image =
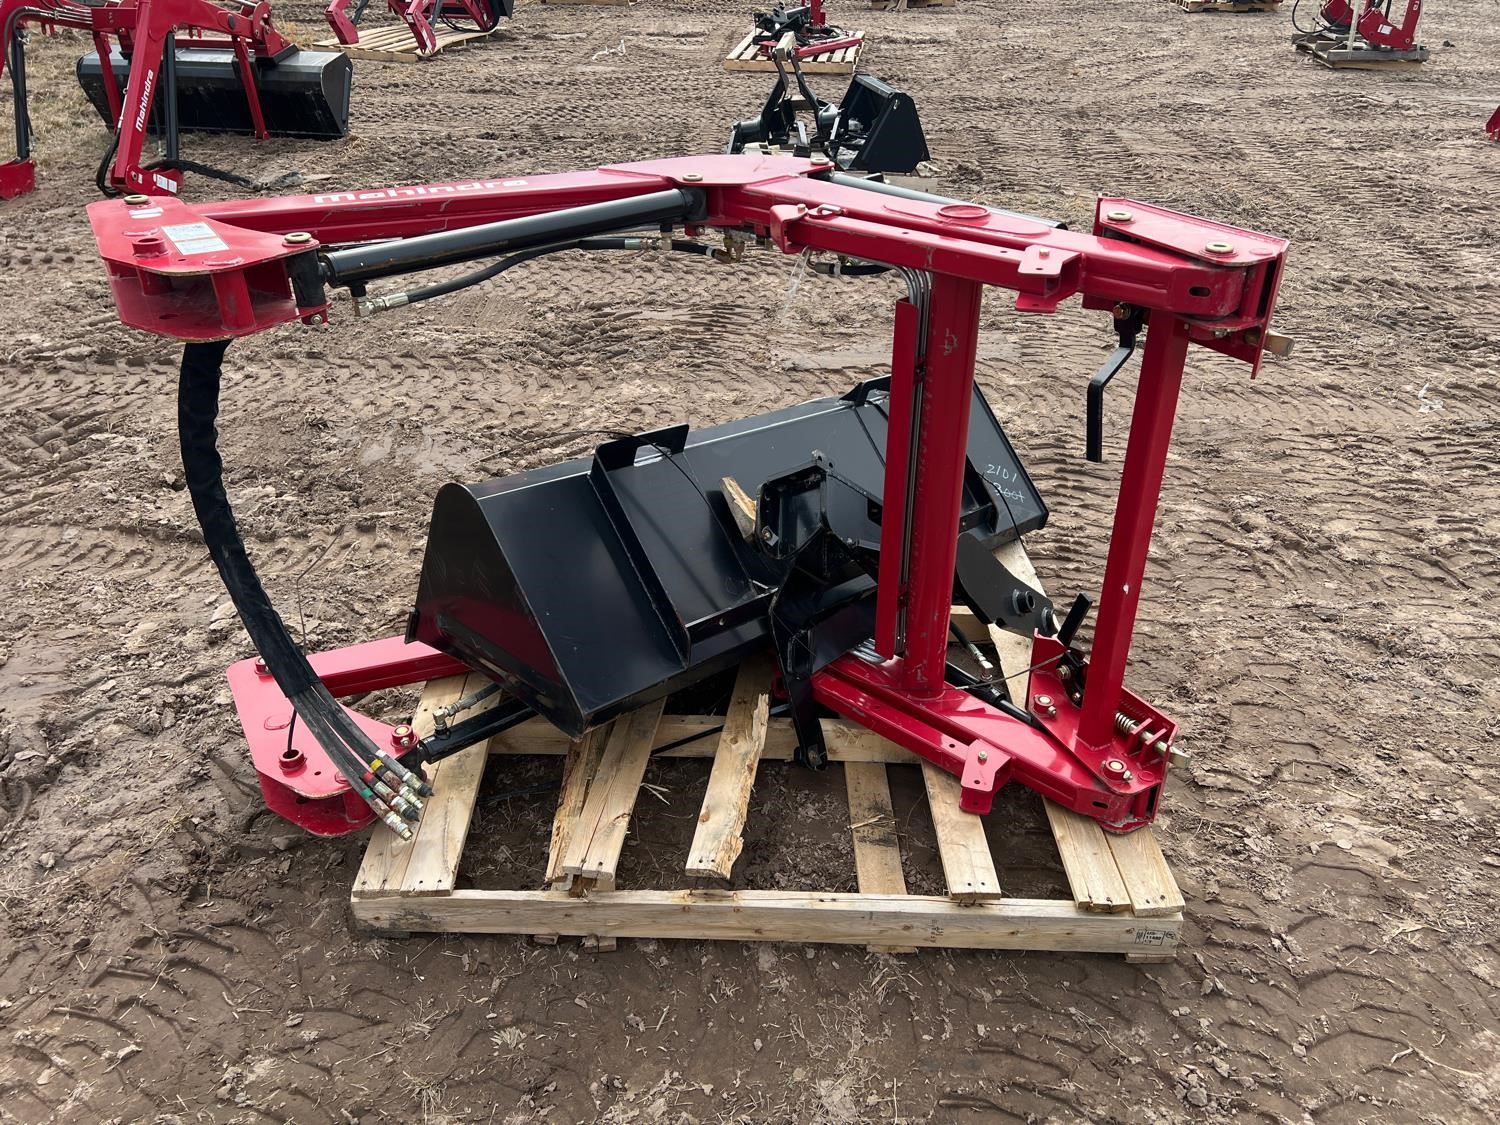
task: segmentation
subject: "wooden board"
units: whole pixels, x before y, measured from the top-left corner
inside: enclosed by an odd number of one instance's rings
[[[845,721],[824,719],[823,727],[831,761],[858,761],[900,764],[916,764],[915,755],[878,735]],[[658,757],[675,759],[712,758],[718,749],[715,735],[724,722],[724,716],[662,716],[652,747],[663,746],[694,735],[702,735],[694,741],[660,753]],[[564,755],[571,743],[565,736],[543,720],[536,718],[490,740],[490,752],[494,754]],[[773,718],[768,721],[766,739],[761,756],[762,760],[789,761],[793,759],[797,739],[789,719]]]
[[[613,724],[606,724],[587,733],[583,739],[571,744],[564,767],[564,774],[549,845],[549,857],[544,882],[550,886],[566,880],[562,864],[579,817],[582,813],[587,794],[594,777]]]
[[[869,7],[873,10],[896,10],[914,8],[955,7],[958,0],[870,0]]]
[[[458,47],[489,37],[500,30],[499,26],[489,31],[457,31],[438,23],[434,25],[436,50],[426,56],[421,53],[413,33],[404,23],[359,29],[359,43],[350,45],[342,44],[335,37],[316,41],[314,45],[319,50],[344,52],[352,58],[386,62],[415,63],[434,56],[447,49]]]
[[[861,894],[906,895],[906,888],[886,767],[882,764],[850,762],[844,765],[844,769],[858,885]],[[915,952],[915,946],[870,945],[871,952],[902,954]]]
[[[570,835],[562,866],[563,872],[570,875],[612,883],[665,701],[648,705],[614,722],[581,812]]]
[[[963,904],[1001,898],[1000,883],[986,834],[983,818],[960,809],[961,787],[957,778],[925,760],[922,764],[922,772],[937,838],[938,848],[950,898]]]
[[[773,665],[769,653],[749,659],[741,666],[718,744],[685,870],[689,876],[727,879],[743,847],[743,832],[757,770],[766,739]]]
[[[1177,945],[1180,920],[1137,920],[1129,915],[1087,913],[1065,900],[1007,899],[964,906],[944,897],[771,890],[612,891],[577,898],[559,891],[459,890],[448,896],[413,898],[355,898],[354,915],[363,925],[393,931],[532,934],[551,931],[562,935],[865,944],[872,943],[940,948],[1033,949],[1133,954],[1166,951]]]
[[[772,59],[759,55],[757,44],[763,34],[753,30],[737,43],[724,58],[724,70],[734,72],[776,73],[776,66]],[[801,60],[800,69],[807,75],[828,74],[850,74],[855,71],[863,43],[854,46],[820,54]],[[864,36],[864,31],[852,31],[851,36]]]
[[[628,6],[635,0],[540,0],[542,4],[565,5],[614,6]]]
[[[406,842],[384,828],[374,834],[355,881],[356,891],[372,895],[386,894],[403,895],[445,894],[452,891],[488,753],[488,747],[481,742],[429,767],[435,793],[427,799],[411,840]],[[472,673],[429,683],[412,721],[419,738],[432,734],[432,711],[448,705],[490,682],[484,677]]]

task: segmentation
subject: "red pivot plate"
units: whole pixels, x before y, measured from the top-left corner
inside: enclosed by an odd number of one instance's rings
[[[372,810],[349,786],[305,724],[293,723],[293,708],[261,661],[252,658],[230,666],[226,674],[268,809],[315,835],[334,836],[359,830],[374,820]],[[468,672],[465,665],[425,645],[406,643],[400,636],[308,656],[311,665],[336,698]],[[344,708],[374,743],[399,758],[415,740],[398,740],[393,727]]]

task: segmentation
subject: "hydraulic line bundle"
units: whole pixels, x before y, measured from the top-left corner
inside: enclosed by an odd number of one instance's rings
[[[187,483],[210,551],[260,657],[231,666],[228,678],[269,807],[312,832],[333,835],[380,821],[405,836],[428,790],[420,765],[539,714],[573,736],[765,651],[775,656],[779,702],[796,730],[800,763],[823,764],[821,716],[833,714],[867,727],[958,777],[965,810],[985,813],[998,787],[1015,780],[1119,833],[1151,822],[1176,751],[1176,723],[1123,683],[1184,365],[1193,344],[1257,366],[1278,338],[1269,329],[1287,246],[1284,240],[1123,199],[1100,198],[1091,234],[1041,219],[852,177],[826,161],[743,154],[668,159],[581,172],[198,205],[133,195],[88,209],[122,321],[185,342],[178,415]],[[604,433],[591,456],[482,483],[446,485],[438,495],[406,636],[305,657],[267,598],[234,524],[215,441],[222,362],[230,339],[330,315],[330,289],[347,289],[362,313],[423,302],[548,255],[640,250],[680,251],[685,268],[720,268],[762,249],[809,257],[820,273],[883,276],[896,284],[890,372],[837,395],[699,431],[671,423],[645,433]],[[1051,313],[1072,296],[1107,315],[1118,346],[1090,390],[1092,432],[1104,382],[1140,347],[1140,377],[1091,643],[1079,631],[1093,603],[1081,593],[1063,613],[997,561],[992,548],[1043,524],[1048,510],[973,379],[984,287],[1012,290],[1018,313]],[[336,704],[340,697],[464,671],[480,672],[495,686],[456,704],[424,738],[406,724],[390,727]],[[950,659],[950,608],[955,601],[1033,644],[1028,693]],[[490,262],[458,279],[376,295],[371,285],[441,267]]]
[[[0,165],[0,199],[33,191],[36,167],[31,157],[32,128],[27,108],[24,26],[67,27],[90,33],[96,50],[80,59],[76,70],[81,86],[114,135],[96,176],[103,193],[176,194],[185,170],[253,187],[249,180],[180,158],[180,131],[247,133],[261,139],[272,137],[335,139],[348,134],[352,62],[341,53],[302,51],[275,29],[267,0],[245,0],[225,7],[210,0],[117,0],[93,6],[66,0],[0,0],[0,71],[8,66],[14,99],[16,158]],[[145,162],[144,150],[148,133],[161,137],[165,154],[160,160]]]

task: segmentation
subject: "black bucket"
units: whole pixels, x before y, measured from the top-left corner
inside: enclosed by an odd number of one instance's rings
[[[352,68],[350,57],[341,52],[318,52],[291,48],[276,59],[255,58],[255,81],[267,131],[274,138],[340,139],[348,134]],[[176,49],[179,128],[186,131],[250,134],[254,132],[237,58],[232,50],[181,46]],[[93,53],[81,57],[76,67],[80,85],[104,121],[113,127],[98,55]],[[122,94],[128,81],[129,64],[116,47],[109,58]],[[164,119],[163,98],[154,98],[148,131],[160,135]]]
[[[856,73],[840,105],[840,136],[844,143],[833,159],[845,171],[905,173],[913,172],[919,163],[930,160],[930,156],[914,100],[910,95],[873,76]]]
[[[724,478],[730,478],[768,514],[766,482],[796,480],[822,464],[840,487],[806,494],[811,510],[781,515],[777,528],[817,522],[820,510],[836,515],[841,542],[878,550],[889,379],[867,382],[841,398],[829,398],[697,432],[680,427],[602,444],[592,460],[577,460],[471,486],[448,484],[437,497],[408,638],[427,643],[482,671],[571,736],[730,666],[771,643],[771,602],[795,561],[774,547],[769,521],[747,539],[731,510]],[[1045,524],[1047,509],[978,388],[973,399],[960,530],[989,549]]]

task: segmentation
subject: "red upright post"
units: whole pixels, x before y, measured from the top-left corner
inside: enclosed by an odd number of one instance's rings
[[[982,285],[939,273],[933,277],[925,362],[916,373],[916,440],[909,454],[916,458],[911,501],[910,560],[907,600],[905,654],[899,658],[902,687],[918,695],[941,692],[945,682],[949,616],[953,593],[958,527],[964,478]],[[898,578],[882,571],[882,584]]]
[[[1082,744],[1099,750],[1110,746],[1151,538],[1189,342],[1187,324],[1180,318],[1157,310],[1150,317],[1101,594],[1078,737]]]

